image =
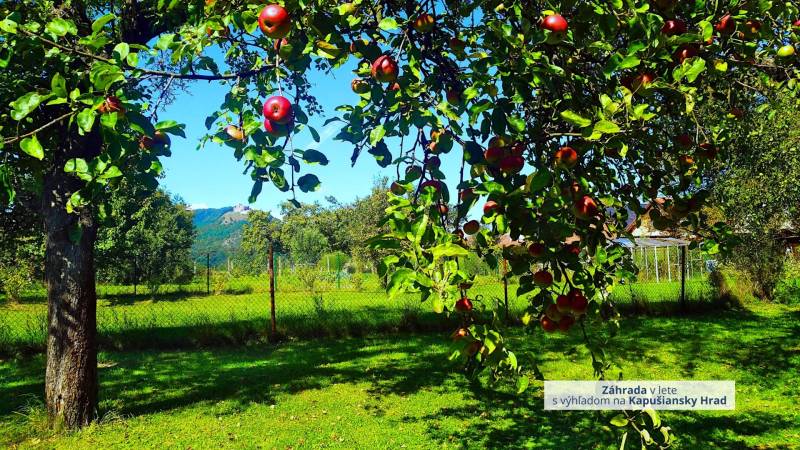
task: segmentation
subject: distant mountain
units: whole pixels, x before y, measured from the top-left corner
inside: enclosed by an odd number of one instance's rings
[[[240,246],[242,229],[248,220],[249,207],[242,205],[232,207],[201,209],[194,210],[194,224],[197,231],[197,235],[192,250],[193,259],[200,265],[205,265],[207,255],[210,254],[211,266],[225,265],[228,257],[234,254]]]

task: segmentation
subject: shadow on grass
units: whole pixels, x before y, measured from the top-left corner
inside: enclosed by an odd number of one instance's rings
[[[472,447],[499,448],[604,448],[616,439],[597,425],[607,423],[609,412],[543,412],[541,393],[534,388],[526,396],[520,396],[463,378],[454,366],[445,363],[445,335],[426,335],[311,341],[210,351],[176,352],[114,353],[101,356],[100,377],[102,408],[130,417],[227,400],[243,408],[252,403],[274,404],[283,395],[324,388],[339,383],[367,384],[367,391],[377,400],[390,395],[408,395],[425,389],[438,393],[460,392],[466,399],[459,406],[441,408],[423,416],[406,416],[403,420],[423,424],[432,440]],[[775,387],[795,383],[800,355],[800,328],[797,311],[789,311],[771,318],[745,311],[667,320],[631,318],[624,321],[624,334],[614,340],[614,352],[623,355],[628,368],[654,362],[646,348],[677,354],[682,376],[693,377],[697,364],[717,363],[734,367],[748,385]],[[744,439],[798,426],[790,416],[780,411],[732,412],[715,415],[689,412],[663,414],[680,438],[678,448],[749,448]],[[0,421],[14,413],[28,397],[42,398],[43,357],[37,357],[0,365]],[[515,332],[519,353],[541,351],[541,335],[525,336]],[[552,352],[567,351],[577,340],[571,336],[550,339],[546,348]],[[446,418],[465,422],[465,426],[457,431],[439,424]],[[382,415],[380,403],[363,406],[372,415]]]

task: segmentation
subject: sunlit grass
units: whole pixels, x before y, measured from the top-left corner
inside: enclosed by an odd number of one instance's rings
[[[447,333],[427,334],[303,341],[279,345],[197,351],[104,352],[101,356],[101,423],[76,434],[52,436],[42,425],[43,357],[0,363],[0,444],[32,448],[496,448],[566,449],[581,448],[618,448],[615,436],[605,429],[610,413],[543,412],[541,386],[538,382],[521,397],[504,387],[471,382],[447,361]],[[661,379],[736,380],[737,388],[736,411],[662,413],[678,437],[675,449],[793,448],[800,440],[800,414],[795,404],[800,395],[800,308],[755,304],[747,311],[733,311],[679,318],[631,318],[623,320],[621,333],[610,348],[620,369],[626,379]],[[588,379],[592,377],[588,355],[579,343],[577,334],[546,336],[513,330],[510,345],[520,355],[536,355],[548,379]]]

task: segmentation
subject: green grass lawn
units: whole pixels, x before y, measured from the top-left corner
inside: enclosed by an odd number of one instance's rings
[[[43,357],[0,362],[0,445],[28,448],[332,448],[539,448],[543,449],[616,448],[614,435],[602,428],[611,414],[584,412],[543,412],[540,383],[518,397],[505,388],[470,382],[446,360],[447,339],[444,333],[306,341],[204,351],[105,352],[101,356],[101,423],[75,434],[53,436],[44,430],[41,404]],[[662,414],[679,438],[674,447],[688,449],[797,448],[800,443],[800,382],[800,307],[748,304],[749,310],[673,318],[630,318],[623,321],[622,335],[615,340],[614,355],[626,379],[734,379],[737,384],[736,411],[711,412],[666,412]],[[577,342],[577,335],[557,336],[526,335],[514,328],[512,342],[519,354],[531,353],[539,356],[542,370],[549,379],[591,379],[591,371],[586,350],[569,351]]]
[[[197,285],[181,291],[178,286],[168,286],[164,293],[155,297],[143,294],[134,296],[131,286],[102,286],[98,288],[98,327],[101,348],[109,350],[131,350],[155,348],[190,348],[268,341],[269,297],[265,290],[266,279],[248,278],[233,280],[236,293],[206,296],[195,294]],[[405,331],[443,330],[442,316],[433,313],[429,304],[421,304],[418,295],[405,295],[391,302],[374,277],[367,277],[363,291],[356,291],[346,284],[337,289],[335,284],[329,284],[316,296],[301,290],[289,280],[279,280],[279,290],[276,296],[277,323],[281,335],[291,338],[362,336],[377,333]],[[42,292],[34,292],[18,305],[0,301],[0,354],[29,353],[41,352],[45,344],[47,307]],[[620,304],[651,311],[675,308],[680,291],[679,282],[641,283],[617,287],[610,298]],[[478,305],[489,306],[504,297],[504,287],[495,279],[483,276],[469,292]],[[687,283],[687,296],[691,304],[704,304],[714,297],[709,284],[701,279]],[[517,285],[508,285],[511,316],[520,314],[527,307],[527,300],[515,296]],[[444,328],[451,326],[445,320]]]

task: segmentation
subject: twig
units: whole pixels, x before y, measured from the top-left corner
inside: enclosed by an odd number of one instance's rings
[[[12,144],[28,137],[32,136],[41,131],[61,121],[66,118],[72,116],[76,112],[72,111],[65,114],[26,134],[21,135],[3,140],[4,145]]]

